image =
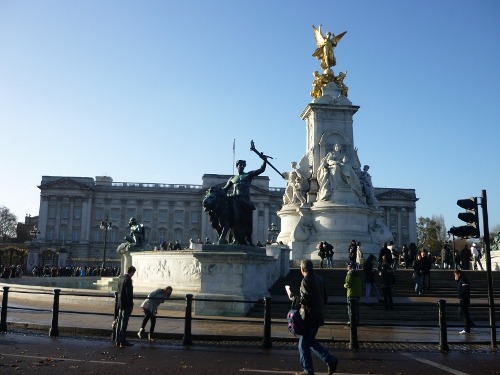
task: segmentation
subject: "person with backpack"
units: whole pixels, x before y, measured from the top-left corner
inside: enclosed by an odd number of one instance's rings
[[[313,263],[309,258],[301,261],[300,267],[303,278],[301,282],[299,295],[295,294],[291,291],[288,294],[290,299],[292,299],[296,305],[300,305],[300,310],[303,310],[304,330],[303,335],[299,337],[298,347],[300,356],[300,363],[303,369],[303,374],[314,374],[313,361],[312,362],[311,350],[324,362],[328,365],[327,374],[330,375],[336,371],[339,360],[324,347],[320,343],[316,338],[316,335],[320,326],[324,325],[324,306],[327,302],[327,292],[325,283],[321,277],[313,271]]]

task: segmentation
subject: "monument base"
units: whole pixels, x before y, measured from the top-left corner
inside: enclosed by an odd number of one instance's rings
[[[289,247],[276,245],[263,248],[240,245],[206,245],[196,244],[192,250],[134,252],[130,253],[132,265],[137,269],[134,279],[134,290],[150,292],[156,288],[172,286],[175,294],[193,294],[195,298],[194,313],[200,315],[243,316],[249,311],[253,303],[237,303],[231,301],[257,301],[269,295],[268,289],[281,277],[287,276],[289,269]],[[213,299],[217,302],[203,301],[200,299]]]

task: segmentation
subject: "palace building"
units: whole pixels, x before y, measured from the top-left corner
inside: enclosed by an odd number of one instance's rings
[[[38,254],[33,260],[38,266],[51,265],[67,266],[100,264],[119,265],[119,257],[115,250],[129,233],[129,220],[133,217],[145,227],[145,250],[159,250],[162,243],[180,243],[183,248],[187,248],[191,238],[194,242],[217,241],[216,233],[202,207],[202,201],[208,187],[218,185],[223,186],[231,175],[205,174],[202,178],[202,185],[120,182],[115,182],[108,176],[87,177],[43,176],[40,186],[40,207],[37,227],[39,232],[30,250]],[[400,246],[405,243],[416,242],[416,225],[415,204],[417,200],[414,189],[376,188],[376,196],[385,214],[386,225],[392,231],[396,244]],[[256,208],[253,215],[253,243],[264,243],[273,237],[272,227],[280,228],[280,220],[277,214],[283,203],[284,188],[269,187],[269,179],[266,175],[254,178],[251,190],[251,198]],[[101,229],[101,222],[106,220],[112,224],[107,230]]]

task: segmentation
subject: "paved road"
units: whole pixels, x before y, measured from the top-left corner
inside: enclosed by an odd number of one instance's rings
[[[28,332],[14,331],[0,336],[0,374],[7,374],[89,374],[188,374],[192,375],[225,374],[253,375],[262,374],[293,374],[300,369],[295,344],[275,344],[272,349],[263,349],[245,343],[233,342],[212,343],[202,342],[190,347],[183,347],[179,341],[167,340],[151,343],[137,339],[134,346],[121,349],[117,348],[106,338],[85,336],[51,338],[45,335]],[[500,369],[498,363],[500,353],[484,345],[467,346],[463,345],[454,346],[448,354],[439,353],[434,346],[413,345],[391,347],[382,345],[353,351],[331,346],[330,351],[339,357],[338,374],[452,374],[456,375],[471,374],[498,374]],[[316,374],[326,374],[326,366],[315,359]]]

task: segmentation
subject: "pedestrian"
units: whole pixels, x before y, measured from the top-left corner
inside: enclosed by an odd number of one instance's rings
[[[351,262],[356,263],[357,245],[356,241],[353,238],[350,243],[348,247],[348,256],[349,262]]]
[[[474,265],[473,266],[474,270],[478,270],[478,265],[480,266],[481,270],[484,270],[481,260],[482,256],[481,248],[477,247],[476,243],[473,243],[472,246],[472,256],[474,261]]]
[[[396,245],[391,241],[391,246],[389,246],[390,250],[391,250],[392,260],[392,266],[393,270],[397,270],[398,268],[399,262],[399,258],[400,254],[398,249]]]
[[[470,268],[470,263],[472,255],[471,251],[467,244],[466,243],[464,247],[460,252],[460,266],[461,270],[469,270]]]
[[[116,340],[116,346],[119,347],[132,346],[133,344],[126,340],[126,333],[128,326],[128,321],[133,309],[133,286],[132,279],[137,269],[133,266],[129,266],[126,274],[121,277],[118,283],[117,294],[118,292],[117,301],[118,315],[117,319],[115,336]]]
[[[363,253],[361,249],[361,242],[359,242],[357,243],[356,262],[355,269],[361,269],[363,265],[364,262],[363,257]]]
[[[322,240],[319,244],[318,251],[318,255],[320,258],[320,268],[323,268],[323,263],[326,258],[326,251],[325,246],[323,241]]]
[[[153,341],[154,330],[155,328],[158,305],[164,303],[166,299],[170,298],[173,289],[170,285],[165,288],[161,288],[157,289],[148,295],[147,299],[142,302],[141,307],[145,315],[145,316],[142,322],[140,330],[138,333],[139,338],[144,338],[145,328],[149,320],[151,321],[150,326],[150,330],[148,334],[148,340]]]
[[[381,286],[384,300],[385,308],[392,310],[393,308],[392,287],[395,283],[395,278],[393,270],[391,264],[392,259],[388,258],[384,255],[382,259],[382,263],[379,269],[379,274],[381,277]]]
[[[424,265],[420,254],[418,254],[416,259],[413,263],[413,268],[414,270],[413,277],[415,280],[415,292],[419,294],[420,295],[422,295],[423,291],[424,277],[424,268],[423,270]]]
[[[442,248],[441,251],[441,269],[446,269],[450,268],[451,258],[451,250],[448,244],[445,243]]]
[[[387,243],[384,243],[382,248],[380,249],[379,254],[378,260],[379,266],[383,263],[383,257],[385,256],[388,263],[392,263],[392,255],[391,251],[388,247]]]
[[[421,254],[421,268],[423,271],[424,276],[423,283],[423,289],[429,291],[430,291],[430,273],[432,266],[433,261],[433,257],[430,251],[425,250],[427,249],[422,249]]]
[[[415,261],[417,257],[418,251],[416,244],[412,242],[411,244],[410,242],[409,248],[410,262],[409,267],[412,268],[413,266],[413,262]]]
[[[401,252],[402,252],[405,269],[409,269],[410,266],[411,268],[410,262],[410,255],[409,250],[406,244],[403,244]]]
[[[459,307],[459,311],[465,322],[465,328],[459,334],[467,334],[471,333],[471,328],[474,324],[471,319],[469,314],[470,298],[470,286],[468,278],[463,274],[461,270],[454,270],[454,278],[457,284],[458,289]]]
[[[325,284],[322,278],[313,271],[313,262],[309,259],[301,261],[300,267],[303,278],[300,287],[300,296],[290,292],[289,297],[294,301],[294,305],[300,306],[305,324],[304,333],[299,339],[298,346],[300,357],[300,363],[304,371],[296,374],[314,374],[313,363],[311,355],[311,349],[321,360],[327,364],[329,375],[333,374],[336,370],[338,362],[337,358],[329,353],[316,339],[316,335],[320,326],[324,325],[324,321],[323,308],[327,301],[327,293]]]
[[[324,243],[326,255],[327,263],[327,268],[333,268],[333,263],[334,247],[333,245],[325,241]]]
[[[377,298],[377,303],[381,302],[380,296],[375,280],[376,275],[377,271],[374,267],[374,263],[376,259],[375,255],[370,254],[364,263],[363,267],[363,271],[365,282],[365,304],[368,305],[370,304],[370,298],[371,290],[373,289]]]
[[[355,324],[355,326],[359,326],[359,309],[355,309],[353,317],[353,313],[351,302],[354,300],[359,304],[359,301],[361,297],[362,289],[362,279],[360,275],[360,271],[355,268],[356,265],[351,262],[347,263],[347,272],[345,280],[344,287],[347,291],[347,295],[348,317],[349,319],[348,324]]]

